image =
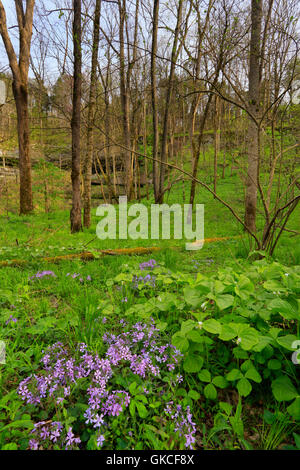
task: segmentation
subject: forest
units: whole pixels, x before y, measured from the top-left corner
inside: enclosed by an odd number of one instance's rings
[[[202,450],[300,450],[300,149],[300,6],[298,0],[0,0],[0,450],[60,450],[113,451],[120,455],[139,455],[135,451],[194,452],[198,459]]]

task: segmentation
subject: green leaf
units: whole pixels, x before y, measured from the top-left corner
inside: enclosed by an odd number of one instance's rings
[[[237,389],[240,395],[245,397],[249,395],[251,392],[252,388],[251,384],[248,379],[244,377],[240,379],[237,384]]]
[[[222,376],[217,376],[213,378],[212,383],[219,388],[223,389],[227,387],[228,385],[228,381]]]
[[[291,304],[287,301],[280,298],[275,298],[269,303],[268,308],[272,310],[273,312],[278,313],[284,318],[288,320],[300,320],[300,316],[299,314]]]
[[[222,409],[226,414],[228,416],[230,415],[233,407],[232,405],[226,402],[219,402],[219,406],[221,410]]]
[[[129,391],[131,395],[134,395],[137,385],[136,382],[132,382],[129,387]]]
[[[226,375],[226,379],[229,381],[234,381],[243,377],[243,375],[239,369],[233,369]]]
[[[211,382],[211,373],[206,369],[201,370],[198,374],[198,377],[200,381],[205,382]]]
[[[18,448],[17,444],[15,443],[9,443],[5,444],[5,445],[1,447],[1,450],[17,450]]]
[[[296,420],[300,420],[300,396],[298,396],[292,403],[292,404],[287,407],[287,410],[290,415]],[[300,443],[300,435],[299,437],[299,445]],[[299,448],[300,450],[300,446],[298,446]]]
[[[213,384],[211,383],[204,388],[204,394],[207,399],[215,400],[217,397],[217,391]]]
[[[195,288],[192,288],[188,287],[183,289],[184,297],[185,302],[189,305],[190,305],[194,308],[198,307],[201,303],[201,295],[199,291]]]
[[[226,309],[230,307],[234,304],[234,298],[233,296],[228,294],[223,294],[225,295],[217,295],[215,298],[216,303],[218,307],[221,311]]]
[[[295,433],[293,433],[293,435],[297,449],[299,449],[300,451],[300,435]]]
[[[198,400],[200,398],[200,394],[197,391],[193,390],[189,390],[188,395],[188,396],[194,400]]]
[[[1,428],[0,429],[1,434],[4,430],[12,428],[22,428],[31,429],[34,427],[34,423],[30,420],[17,420]]]
[[[250,350],[258,343],[259,339],[259,335],[257,331],[253,328],[249,327],[242,332],[240,336],[241,340],[240,343],[240,347],[246,351]]]
[[[237,335],[235,331],[228,325],[227,326],[226,324],[222,326],[221,333],[219,334],[219,338],[224,341],[228,341],[236,337]]]
[[[129,406],[129,410],[132,417],[134,417],[136,412],[136,404],[135,400],[131,400]]]
[[[203,356],[189,353],[186,357],[183,364],[183,368],[185,372],[192,373],[198,372],[202,368],[204,361],[202,357]]]
[[[270,359],[268,362],[268,368],[271,370],[277,370],[281,369],[282,366],[280,361],[276,359]]]
[[[245,378],[249,379],[257,383],[260,383],[262,380],[262,378],[256,369],[253,367],[248,370],[245,375]]]
[[[222,324],[214,319],[208,319],[203,322],[203,329],[209,332],[210,333],[216,334],[220,334],[222,329]]]
[[[194,329],[190,331],[188,331],[186,335],[188,339],[197,343],[202,343],[203,341],[203,333],[198,329]]]
[[[298,395],[297,391],[288,377],[283,375],[275,379],[272,383],[272,388],[273,394],[276,400],[279,401],[290,401],[297,397]]]
[[[266,290],[274,292],[273,291],[277,292],[283,290],[283,285],[279,282],[275,280],[268,280],[263,283],[263,286]]]
[[[186,333],[191,330],[194,329],[197,324],[194,320],[188,319],[190,320],[184,321],[183,321],[181,325],[181,329],[180,334],[181,332],[182,336],[185,336]]]
[[[180,333],[179,331],[172,336],[172,344],[183,353],[187,351],[189,347],[189,342],[187,338],[183,337]]]
[[[287,335],[283,336],[277,337],[277,343],[281,346],[291,351],[294,351],[294,349],[292,346],[293,342],[297,341],[298,338],[294,335]]]
[[[148,416],[148,412],[144,404],[138,401],[136,403],[136,408],[137,406],[138,413],[141,418],[146,418]]]

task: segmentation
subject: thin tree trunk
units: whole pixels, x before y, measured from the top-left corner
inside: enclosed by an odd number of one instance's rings
[[[167,161],[168,134],[169,126],[169,116],[171,99],[173,91],[173,83],[175,70],[176,60],[178,56],[178,45],[179,33],[181,25],[182,17],[183,4],[183,0],[179,0],[177,14],[177,20],[175,29],[173,45],[172,49],[170,70],[167,89],[166,95],[165,108],[163,123],[163,127],[161,147],[161,151],[160,160],[161,160],[160,171],[158,202],[160,205],[163,201],[164,189],[164,185],[166,165],[163,163]]]
[[[74,63],[73,101],[73,108],[71,125],[72,135],[72,171],[71,175],[72,183],[72,207],[70,215],[71,223],[71,232],[74,233],[80,231],[82,227],[81,216],[81,205],[80,182],[80,148],[81,138],[80,134],[81,128],[81,51],[81,0],[73,0],[74,11],[73,30]]]
[[[96,0],[94,19],[93,41],[92,48],[92,59],[91,70],[90,89],[88,111],[87,134],[87,147],[83,170],[84,178],[84,214],[83,221],[84,227],[90,227],[91,221],[91,187],[92,165],[94,149],[93,134],[93,123],[96,106],[97,84],[97,67],[99,46],[100,26],[100,22],[101,0]]]
[[[151,58],[151,86],[152,108],[153,132],[153,175],[154,197],[156,202],[158,200],[159,190],[159,177],[158,162],[156,161],[158,157],[159,135],[159,129],[157,101],[157,88],[156,65],[157,43],[158,24],[159,4],[159,0],[154,0],[153,9],[152,41]]]
[[[260,59],[261,47],[260,42],[262,23],[262,0],[252,0],[251,7],[251,30],[250,53],[250,62],[248,79],[249,81],[249,110],[255,118],[259,115],[260,105]],[[248,166],[246,183],[245,206],[245,226],[254,233],[256,230],[256,216],[257,200],[258,182],[259,160],[259,138],[260,130],[252,118],[249,118],[248,127]]]

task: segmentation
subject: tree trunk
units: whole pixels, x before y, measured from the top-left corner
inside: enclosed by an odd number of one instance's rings
[[[81,216],[81,205],[80,182],[80,146],[81,138],[80,134],[81,128],[81,0],[73,0],[74,10],[73,30],[74,58],[74,71],[73,94],[73,108],[71,125],[72,135],[72,171],[71,175],[72,183],[72,207],[70,216],[71,222],[71,232],[74,233],[80,231],[82,227]]]
[[[19,59],[17,57],[8,33],[5,10],[0,0],[0,33],[5,47],[13,77],[12,85],[14,98],[16,102],[19,155],[20,183],[20,214],[25,214],[30,213],[33,209],[32,182],[30,152],[30,141],[28,99],[28,74],[30,59],[30,51],[32,32],[33,16],[35,0],[27,0],[25,12],[22,0],[15,0],[15,6],[17,18],[19,34]]]
[[[93,136],[93,124],[96,106],[97,84],[97,69],[99,45],[100,25],[100,18],[101,0],[96,0],[94,19],[93,44],[92,45],[92,63],[91,70],[90,89],[88,111],[87,134],[87,147],[83,170],[84,178],[84,214],[83,221],[84,227],[90,227],[91,221],[91,186],[92,166],[94,149]]]
[[[160,170],[159,188],[158,203],[163,204],[165,174],[166,170],[166,165],[164,164],[167,160],[168,133],[169,129],[169,116],[171,99],[173,91],[173,84],[175,69],[176,61],[179,52],[177,47],[182,18],[183,0],[179,0],[177,14],[177,20],[175,29],[173,45],[172,49],[170,70],[167,88],[163,126],[160,161],[161,159]]]
[[[153,132],[153,174],[154,196],[156,202],[158,200],[159,190],[159,181],[158,162],[156,161],[158,157],[159,135],[159,130],[157,102],[157,88],[156,65],[157,43],[158,22],[159,4],[159,0],[154,0],[153,11],[152,39],[151,62],[151,86],[152,108]]]
[[[246,183],[245,206],[245,226],[254,233],[256,230],[256,215],[257,201],[258,179],[259,166],[260,138],[260,129],[253,119],[249,116],[248,129],[248,166]],[[260,105],[260,64],[262,15],[262,0],[252,0],[251,9],[251,30],[250,53],[250,62],[248,79],[249,81],[249,110],[256,119],[259,115]]]
[[[13,94],[15,99],[17,114],[18,140],[19,148],[19,159],[20,181],[20,214],[26,214],[32,212],[33,208],[32,187],[31,162],[30,157],[30,143],[29,138],[30,134],[29,127],[28,96],[28,91],[27,84],[20,84],[13,81]]]

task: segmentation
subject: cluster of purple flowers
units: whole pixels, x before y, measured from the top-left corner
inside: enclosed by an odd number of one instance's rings
[[[179,436],[184,436],[185,440],[185,446],[190,449],[193,449],[193,445],[195,442],[196,425],[192,420],[192,415],[190,411],[190,407],[188,405],[184,411],[180,404],[175,405],[172,401],[167,404],[165,409],[165,413],[169,416],[174,423],[174,430],[179,433]]]
[[[19,320],[18,319],[14,317],[11,315],[10,315],[9,319],[4,323],[7,325],[12,322],[15,323]]]
[[[141,276],[134,276],[132,280],[133,288],[137,290],[140,284],[145,285],[147,284],[151,286],[151,287],[155,287],[156,283],[156,277],[149,274],[148,273],[145,277]]]
[[[34,275],[30,277],[29,276],[29,280],[36,279],[40,279],[46,277],[44,276],[57,277],[53,271],[46,270],[44,271],[39,271]]]
[[[112,334],[105,334],[102,339],[109,344],[106,355],[110,360],[113,365],[119,365],[121,361],[127,361],[132,372],[145,378],[147,373],[156,376],[160,375],[160,364],[164,364],[169,371],[174,370],[182,354],[176,347],[171,344],[161,345],[157,343],[159,331],[155,326],[153,319],[151,325],[143,324],[139,322],[134,325],[130,330],[117,336]]]
[[[149,269],[153,270],[152,269],[157,266],[157,264],[155,260],[154,259],[150,259],[149,261],[141,263],[139,266],[141,270]]]
[[[26,403],[45,408],[52,402],[56,407],[62,404],[66,406],[69,399],[73,400],[72,394],[77,390],[82,390],[86,394],[88,407],[84,414],[85,423],[94,427],[98,447],[102,447],[104,440],[105,429],[108,425],[107,420],[118,416],[130,405],[130,395],[126,390],[112,389],[111,380],[114,375],[118,375],[121,368],[127,367],[134,373],[145,379],[150,379],[154,376],[159,376],[163,368],[173,372],[183,354],[171,344],[160,344],[159,331],[156,327],[152,318],[151,325],[138,322],[129,329],[118,335],[107,333],[103,334],[103,341],[108,345],[105,357],[101,358],[96,354],[89,351],[86,343],[78,343],[75,358],[71,355],[70,351],[60,342],[54,344],[45,351],[41,361],[43,365],[43,369],[40,374],[30,375],[19,384],[18,393]],[[31,449],[51,448],[55,444],[63,448],[69,448],[76,446],[80,443],[80,439],[74,436],[71,428],[66,432],[61,423],[48,421],[46,426],[44,422],[36,424],[30,444]],[[176,376],[175,382],[180,382],[180,376]],[[186,423],[191,423],[188,415]],[[127,324],[120,321],[124,328]]]
[[[79,273],[70,274],[72,273],[67,273],[66,276],[72,276],[70,277],[74,279],[78,277],[79,277],[79,280],[82,284],[84,281],[84,280]],[[89,274],[87,277],[86,275],[86,280],[89,281],[91,281],[91,277]]]
[[[66,431],[63,426],[61,422],[42,421],[35,424],[34,428],[30,433],[34,435],[29,441],[29,446],[30,450],[42,450],[49,447],[56,444],[59,448],[72,449],[76,448],[81,442],[80,438],[75,436],[71,427]]]

